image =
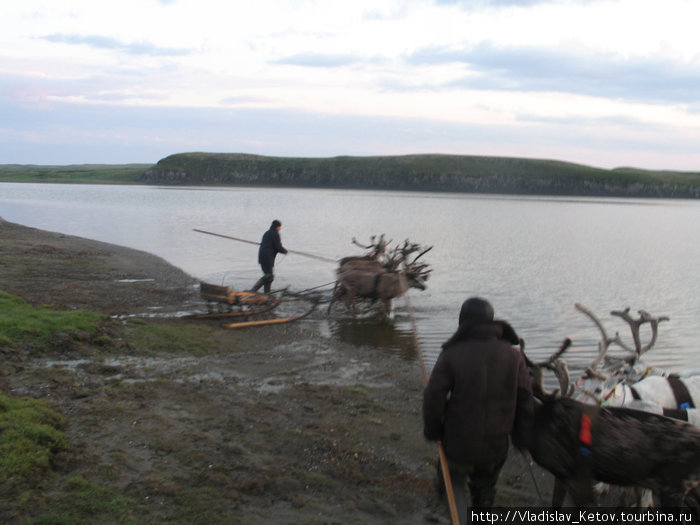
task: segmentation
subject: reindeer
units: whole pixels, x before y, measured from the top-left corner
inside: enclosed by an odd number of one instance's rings
[[[341,259],[336,273],[337,279],[334,291],[328,309],[329,313],[334,303],[342,299],[349,310],[355,315],[355,299],[360,298],[382,303],[387,314],[392,313],[392,300],[405,294],[409,288],[425,289],[425,283],[431,271],[426,264],[417,264],[418,259],[433,248],[422,249],[419,245],[406,240],[403,245],[389,252],[385,251],[389,243],[385,243],[383,234],[378,242],[362,247],[374,249],[371,254],[358,257],[348,257]],[[411,255],[419,251],[412,261],[407,260]],[[354,238],[353,243],[360,245]]]
[[[575,384],[570,394],[572,398],[584,402],[627,407],[666,415],[688,421],[700,427],[700,409],[696,408],[696,400],[700,403],[700,371],[687,371],[680,374],[649,375],[654,373],[651,369],[640,365],[640,357],[654,347],[658,337],[658,327],[661,322],[670,320],[665,316],[654,317],[645,311],[639,311],[639,319],[633,319],[628,308],[622,311],[614,311],[610,314],[625,321],[631,329],[634,348],[624,343],[617,332],[613,338],[609,336],[599,319],[589,310],[579,303],[575,307],[590,318],[598,328],[601,333],[598,356],[586,369],[584,374]],[[620,359],[609,358],[608,351],[613,343],[627,352],[627,356]],[[642,344],[640,333],[640,327],[648,323],[651,328],[651,337],[648,343]],[[598,369],[603,363],[603,370]]]
[[[568,490],[577,506],[582,507],[593,503],[592,487],[595,480],[617,485],[650,489],[658,496],[663,507],[679,507],[685,504],[700,506],[700,430],[688,423],[659,415],[620,407],[602,407],[589,405],[544,391],[542,370],[546,367],[556,371],[560,366],[557,360],[571,342],[567,339],[557,353],[544,363],[535,364],[524,354],[524,344],[521,340],[521,349],[533,377],[533,390],[536,400],[534,434],[530,451],[535,462],[553,474],[556,480],[552,506],[559,509]],[[565,382],[559,382],[565,393],[568,387]]]

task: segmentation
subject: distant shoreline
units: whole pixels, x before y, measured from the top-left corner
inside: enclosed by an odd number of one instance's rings
[[[686,172],[629,168],[603,169],[559,161],[520,158],[444,155],[422,155],[316,158],[274,157],[244,154],[212,153],[182,153],[169,156],[152,165],[142,164],[50,166],[20,165],[0,165],[0,182],[26,182],[218,186],[271,187],[405,191],[421,191],[480,194],[639,198],[667,198],[700,199],[700,172]]]

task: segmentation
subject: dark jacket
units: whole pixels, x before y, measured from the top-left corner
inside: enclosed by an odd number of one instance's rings
[[[502,321],[482,321],[478,323],[460,327],[455,336],[446,343],[436,362],[425,390],[423,403],[424,435],[428,440],[442,440],[448,459],[458,463],[487,466],[505,460],[508,448],[508,435],[512,437],[515,446],[523,450],[529,449],[534,415],[534,410],[530,378],[521,352],[511,345],[515,333],[510,326]]]
[[[275,227],[271,226],[263,235],[260,245],[258,257],[258,263],[262,266],[265,273],[271,273],[277,253],[287,254],[287,250],[282,245],[279,233]]]

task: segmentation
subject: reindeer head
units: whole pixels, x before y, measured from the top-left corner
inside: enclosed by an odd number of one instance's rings
[[[432,246],[425,248],[416,243],[411,243],[407,238],[401,247],[397,247],[391,254],[391,260],[396,261],[396,267],[405,274],[409,286],[421,290],[426,290],[425,284],[429,277],[432,270],[427,263],[417,262],[420,258],[431,250]],[[411,256],[416,253],[418,254],[411,259]]]

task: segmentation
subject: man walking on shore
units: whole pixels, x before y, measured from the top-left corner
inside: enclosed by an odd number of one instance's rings
[[[522,355],[513,345],[518,343],[517,334],[507,322],[494,319],[493,307],[486,301],[474,296],[463,303],[459,317],[459,327],[453,336],[443,346],[423,395],[424,436],[430,441],[441,440],[444,445],[454,489],[455,501],[461,524],[469,522],[464,482],[468,482],[474,510],[490,509],[494,504],[496,482],[507,455],[510,437],[515,447],[524,453],[528,451],[534,416],[533,398],[528,372]]]
[[[273,271],[276,255],[279,253],[287,254],[287,249],[282,246],[281,240],[279,232],[282,225],[279,220],[273,220],[271,226],[264,234],[261,240],[258,257],[258,261],[263,271],[263,275],[255,284],[252,290],[255,293],[260,287],[264,287],[264,292],[269,293],[271,289],[271,285],[274,279]]]

